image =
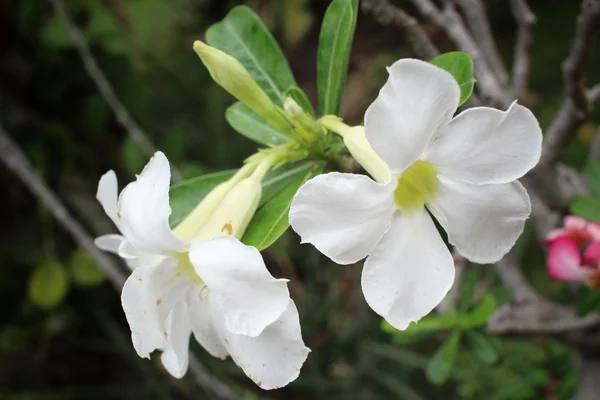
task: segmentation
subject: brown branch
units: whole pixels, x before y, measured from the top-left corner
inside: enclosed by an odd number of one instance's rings
[[[371,13],[376,21],[383,26],[387,26],[392,25],[400,29],[404,34],[409,45],[415,54],[420,58],[428,60],[433,58],[440,54],[439,51],[422,28],[421,28],[416,19],[398,7],[394,6],[387,0],[362,0],[361,5],[362,12]]]
[[[34,171],[26,157],[19,147],[14,142],[0,124],[0,159],[27,187],[32,193],[52,214],[59,223],[71,236],[77,244],[91,255],[100,269],[105,273],[116,290],[120,292],[127,277],[123,269],[110,257],[96,247],[92,238],[73,216],[69,212],[59,198],[45,183],[39,175]],[[194,355],[190,353],[189,362],[189,369],[196,383],[218,399],[225,400],[235,400],[239,399],[232,391],[211,375]]]
[[[510,0],[510,5],[518,27],[513,66],[512,75],[512,85],[513,95],[518,98],[522,97],[527,87],[530,67],[531,48],[533,41],[533,29],[536,22],[536,17],[531,10],[525,0]]]
[[[600,0],[583,0],[580,13],[577,19],[577,26],[571,51],[568,57],[563,63],[563,75],[569,96],[574,107],[575,112],[584,118],[588,115],[590,105],[586,97],[584,82],[584,73],[585,65],[588,59],[593,46],[596,31],[600,22]]]
[[[99,66],[92,54],[81,31],[74,22],[70,14],[66,8],[63,0],[48,0],[52,5],[57,16],[65,25],[68,29],[72,42],[79,54],[88,75],[94,82],[99,92],[114,113],[118,122],[144,153],[150,158],[156,152],[156,148],[152,143],[147,134],[141,128],[129,113],[125,107],[120,101],[104,73]],[[177,182],[182,180],[182,175],[171,163],[172,181]]]
[[[494,39],[484,5],[481,0],[456,0],[460,7],[469,28],[486,61],[502,86],[508,85],[508,75],[506,69],[498,51],[496,43]]]
[[[451,2],[447,2],[443,9],[438,9],[436,5],[430,0],[411,0],[421,14],[436,24],[440,28],[445,31],[448,36],[457,46],[462,51],[469,53],[473,60],[479,88],[484,97],[501,106],[507,108],[512,102],[510,96],[506,93],[493,72],[489,67],[480,49],[466,28],[454,6]]]

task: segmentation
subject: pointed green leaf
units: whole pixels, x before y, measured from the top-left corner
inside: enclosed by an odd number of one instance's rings
[[[306,112],[313,117],[316,115],[313,107],[308,97],[303,90],[298,87],[294,86],[285,91],[285,95],[290,97]]]
[[[45,310],[50,310],[55,308],[61,304],[67,294],[69,286],[69,277],[64,267],[55,261],[47,261],[37,266],[29,278],[28,287],[28,296],[32,303]]]
[[[317,65],[317,74],[319,109],[322,115],[338,113],[346,78],[358,11],[356,0],[333,0],[325,14],[320,32]]]
[[[481,326],[485,324],[490,316],[493,314],[497,307],[496,302],[494,298],[490,293],[486,293],[481,299],[481,300],[477,305],[464,319],[464,324],[461,324],[464,329],[468,329]]]
[[[591,163],[587,165],[584,171],[585,176],[591,188],[594,195],[600,198],[600,161],[596,161]]]
[[[577,198],[571,203],[570,207],[570,211],[574,214],[583,218],[589,221],[595,222],[600,221],[600,198],[589,196],[583,196]]]
[[[451,375],[458,352],[460,339],[460,331],[455,331],[438,349],[434,355],[430,360],[426,368],[426,376],[428,381],[436,385],[441,385],[446,382]]]
[[[478,279],[478,268],[467,268],[465,274],[462,284],[462,288],[459,303],[459,312],[463,313],[467,311],[472,302],[474,293],[477,285]]]
[[[289,137],[273,128],[266,120],[257,114],[244,104],[240,102],[236,102],[227,109],[225,116],[232,128],[242,135],[259,144],[268,145],[278,145],[290,141]]]
[[[245,6],[237,6],[232,9],[222,21],[211,26],[206,33],[206,39],[208,44],[225,52],[237,59],[249,72],[257,83],[271,99],[275,104],[282,105],[284,100],[282,93],[296,83],[282,51],[271,34],[254,11]]]
[[[472,331],[466,331],[466,339],[475,357],[484,363],[489,364],[493,364],[497,362],[500,356],[498,349],[490,337],[478,331],[470,330]]]
[[[451,53],[440,54],[429,62],[447,71],[455,78],[459,85],[461,94],[459,105],[462,105],[472,94],[475,82],[473,66],[473,62],[469,54],[462,52],[449,52]]]
[[[419,321],[411,323],[407,329],[403,331],[397,330],[384,320],[381,326],[383,331],[394,335],[394,341],[400,344],[413,343],[427,338],[438,333],[445,331],[452,330],[457,326],[458,320],[458,316],[452,312],[448,314],[430,314],[424,317]]]
[[[306,181],[320,173],[324,166],[322,163],[313,163],[311,168],[289,176],[280,182],[284,189],[269,200],[259,209],[251,221],[242,239],[245,244],[256,247],[259,251],[268,247],[280,237],[286,230],[289,226],[288,214],[293,198],[297,191]]]

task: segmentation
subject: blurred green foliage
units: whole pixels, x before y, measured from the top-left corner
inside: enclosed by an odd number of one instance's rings
[[[569,399],[578,381],[570,349],[546,339],[515,340],[494,338],[484,331],[485,317],[510,297],[489,268],[469,270],[457,308],[445,316],[431,315],[401,334],[387,328],[380,330],[380,319],[366,305],[360,290],[360,268],[335,266],[310,246],[301,246],[290,231],[265,252],[265,259],[275,275],[291,278],[290,287],[299,309],[305,341],[312,351],[299,379],[284,390],[265,393],[254,387],[233,363],[215,360],[196,348],[206,366],[245,398],[448,399]],[[0,398],[13,400],[72,399],[207,399],[190,377],[175,382],[161,368],[157,356],[151,362],[139,359],[131,347],[128,328],[116,294],[101,273],[10,173],[1,169],[3,195],[0,285],[0,360]],[[225,111],[234,101],[212,81],[191,48],[193,40],[203,38],[209,25],[222,19],[229,9],[243,1],[224,0],[71,0],[67,2],[94,55],[125,106],[187,178],[234,167],[255,150],[255,145],[232,130],[226,122]],[[0,120],[26,152],[32,163],[90,230],[102,234],[112,229],[93,199],[99,176],[113,167],[126,184],[149,158],[127,137],[84,70],[65,28],[47,3],[37,0],[21,0],[0,4]],[[530,0],[537,17],[530,84],[526,101],[546,127],[564,97],[560,65],[570,46],[579,2],[556,0]],[[277,39],[290,62],[298,85],[317,105],[317,49],[320,25],[328,2],[317,0],[244,1],[256,11]],[[398,40],[398,32],[377,25],[368,17],[360,15],[340,114],[350,121],[361,121],[363,111],[385,79],[384,65],[410,53]],[[542,293],[562,302],[577,305],[581,314],[600,309],[597,292],[582,288],[576,293],[547,277],[543,253],[537,240],[526,231],[514,252],[529,278]],[[515,24],[505,2],[489,1],[489,14],[504,57],[509,63],[513,55]],[[598,108],[564,156],[565,163],[584,169],[590,141],[600,121]],[[597,165],[587,167],[587,176],[597,196]],[[600,81],[600,70],[589,67],[589,80]],[[442,40],[439,47],[449,51],[455,49]],[[598,51],[589,66],[600,64]]]

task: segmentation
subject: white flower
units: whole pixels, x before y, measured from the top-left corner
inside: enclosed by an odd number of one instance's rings
[[[254,197],[260,198],[260,179],[256,180],[253,193],[247,185],[251,177],[243,179],[227,193],[222,193],[222,201],[212,196],[209,213],[197,209],[194,214],[207,217],[204,226],[199,226],[202,241],[181,240],[169,227],[168,219],[170,214],[169,197],[170,170],[166,157],[158,151],[135,181],[125,187],[117,200],[117,180],[112,170],[100,179],[97,197],[123,235],[107,235],[97,239],[98,246],[128,259],[133,271],[122,289],[122,304],[132,332],[133,345],[140,357],[149,357],[151,352],[158,349],[163,351],[161,360],[168,372],[176,377],[182,377],[187,370],[189,339],[192,333],[196,339],[211,355],[223,359],[230,355],[249,377],[264,389],[280,388],[295,379],[310,350],[303,344],[297,310],[289,295],[286,279],[275,279],[269,273],[260,254],[255,248],[246,246],[230,233],[241,233],[249,221],[246,214],[253,214],[256,208]],[[253,203],[243,211],[239,211],[247,203]]]
[[[530,202],[526,191],[517,180],[537,163],[541,152],[541,131],[536,119],[528,109],[515,103],[505,112],[485,107],[472,108],[452,118],[458,106],[460,92],[458,84],[449,73],[426,62],[406,58],[397,62],[388,69],[390,76],[377,98],[365,114],[365,129],[368,142],[393,173],[390,182],[377,183],[366,176],[333,172],[313,178],[298,190],[290,210],[290,224],[306,243],[310,243],[338,264],[352,264],[366,257],[362,276],[362,287],[367,303],[397,329],[404,329],[431,311],[443,298],[453,283],[454,267],[452,258],[429,213],[433,215],[447,233],[449,241],[460,253],[473,262],[490,263],[497,261],[509,251],[522,231],[530,212]]]

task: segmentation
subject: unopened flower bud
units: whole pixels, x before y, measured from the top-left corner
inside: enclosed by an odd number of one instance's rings
[[[250,221],[254,215],[258,207],[262,193],[262,188],[259,180],[252,176],[237,183],[224,199],[201,230],[194,236],[193,241],[198,242],[206,241],[218,236],[229,235],[241,239]]]
[[[266,119],[275,127],[281,129],[286,127],[285,121],[279,113],[275,105],[267,95],[254,80],[250,74],[240,62],[233,57],[218,49],[210,46],[200,41],[195,41],[193,46],[194,50],[207,68],[214,81],[236,98],[248,106],[255,112]]]

